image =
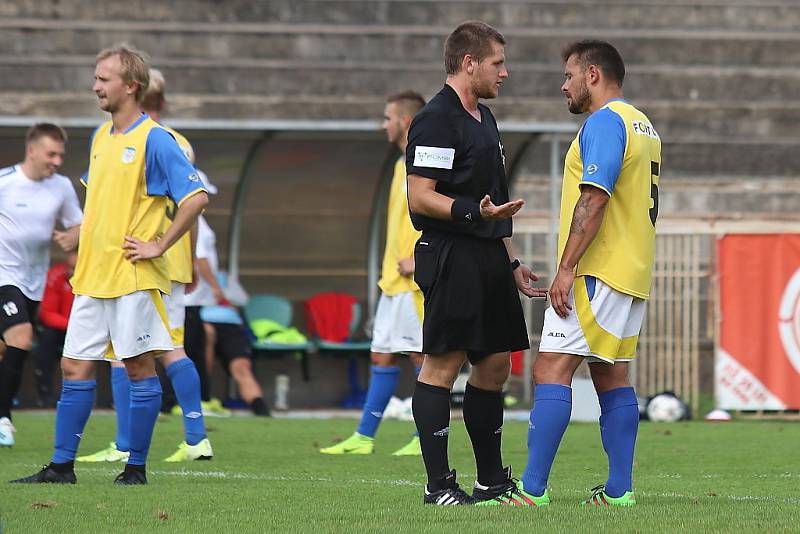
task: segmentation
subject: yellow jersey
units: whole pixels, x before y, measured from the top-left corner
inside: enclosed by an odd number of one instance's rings
[[[399,158],[394,167],[394,173],[390,187],[387,210],[386,235],[386,243],[383,259],[381,277],[378,284],[384,294],[391,296],[410,291],[420,291],[412,277],[401,275],[398,270],[398,262],[402,259],[414,257],[414,245],[421,235],[420,231],[415,230],[410,219],[407,196],[406,173],[404,158]]]
[[[190,232],[186,232],[176,243],[165,252],[164,256],[168,261],[170,276],[171,280],[179,283],[188,284],[192,282],[192,260],[191,239]],[[194,164],[194,152],[192,147],[188,140],[182,135],[171,128],[165,127],[173,136],[184,154],[190,163]],[[168,198],[166,210],[167,224],[167,229],[171,224],[177,209],[177,204],[172,200]]]
[[[616,290],[643,299],[649,298],[655,247],[655,225],[658,212],[658,192],[661,163],[661,140],[646,115],[622,99],[614,99],[588,117],[566,154],[562,193],[558,256],[560,261],[569,233],[575,206],[580,195],[580,185],[585,184],[604,189],[610,196],[602,224],[596,236],[579,261],[576,270],[576,276],[595,276]]]
[[[84,217],[80,232],[80,244],[75,272],[71,280],[74,293],[99,298],[114,298],[141,290],[156,289],[168,294],[170,290],[170,277],[166,258],[162,257],[132,263],[125,258],[123,247],[125,235],[145,241],[151,241],[160,238],[166,230],[165,212],[168,198],[180,205],[187,198],[204,190],[197,171],[184,155],[172,135],[144,114],[124,132],[114,133],[112,122],[103,123],[92,136],[88,171],[82,180],[87,189]]]

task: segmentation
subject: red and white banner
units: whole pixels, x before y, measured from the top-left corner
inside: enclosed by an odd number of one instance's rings
[[[718,264],[720,280],[720,303],[721,313],[720,340],[716,355],[715,374],[717,404],[720,408],[737,410],[786,409],[800,409],[800,234],[768,234],[764,235],[728,235],[718,240]]]

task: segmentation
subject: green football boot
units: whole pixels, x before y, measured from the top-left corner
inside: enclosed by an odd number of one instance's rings
[[[636,506],[636,501],[633,491],[626,491],[621,497],[611,497],[605,493],[605,485],[599,485],[592,489],[592,496],[581,504],[584,505],[615,506]]]
[[[205,438],[194,445],[188,445],[186,441],[182,442],[175,453],[165,459],[164,462],[180,462],[198,460],[211,460],[213,457],[213,452],[208,438]]]
[[[479,506],[546,506],[550,505],[550,497],[547,489],[541,496],[535,496],[525,491],[522,484],[521,480],[511,480],[504,491],[495,497],[487,500],[481,500],[474,505]],[[480,488],[477,484],[472,496],[480,500],[484,494],[494,488]]]
[[[410,442],[401,448],[397,450],[392,453],[393,456],[421,456],[421,448],[419,436],[414,435]]]
[[[332,446],[320,449],[319,452],[323,454],[336,455],[366,455],[374,453],[374,439],[360,434],[356,432],[352,436],[341,442]]]
[[[108,447],[90,455],[79,456],[74,460],[78,462],[88,462],[92,463],[101,462],[115,462],[120,461],[127,462],[129,458],[130,454],[128,451],[119,451],[115,443],[111,442]]]

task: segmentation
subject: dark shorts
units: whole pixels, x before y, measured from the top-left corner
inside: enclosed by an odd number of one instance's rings
[[[29,299],[16,286],[8,285],[0,286],[0,337],[11,327],[19,324],[28,323],[33,323],[40,302]]]
[[[461,350],[465,351],[471,363],[476,363],[490,354],[529,349],[528,335],[518,291],[505,247],[501,239],[488,240],[453,234],[424,232],[415,247],[415,280],[424,293],[423,353],[432,354]]]
[[[223,365],[225,369],[229,371],[230,364],[234,359],[242,357],[252,359],[252,348],[249,340],[242,325],[222,323],[209,323],[215,328],[216,332],[215,355]]]

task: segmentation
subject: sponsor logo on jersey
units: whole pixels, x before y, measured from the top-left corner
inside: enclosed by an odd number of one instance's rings
[[[598,165],[595,164],[591,164],[587,166],[586,171],[588,175],[592,175],[596,173],[599,169]]]
[[[566,338],[566,336],[564,333],[560,332],[548,332],[547,335],[547,337],[553,337],[562,338]]]
[[[443,437],[445,437],[449,435],[450,430],[449,426],[446,427],[433,433],[434,436]]]
[[[633,120],[631,124],[633,131],[638,135],[644,135],[654,139],[661,139],[651,124],[641,121]]]
[[[433,147],[425,146],[415,146],[415,157],[413,165],[416,167],[436,168],[452,170],[453,166],[455,152],[454,148]]]

